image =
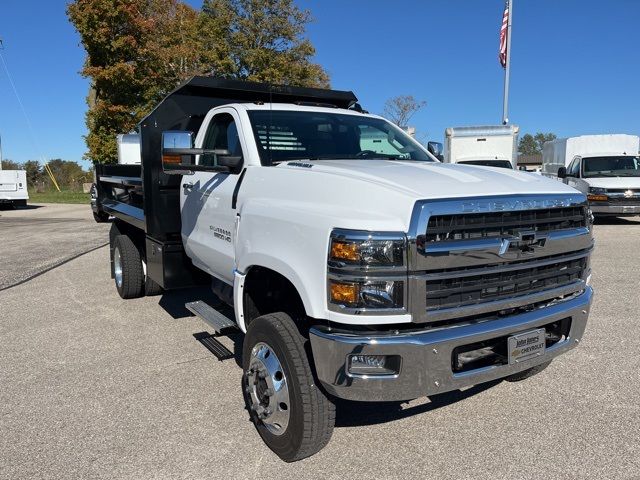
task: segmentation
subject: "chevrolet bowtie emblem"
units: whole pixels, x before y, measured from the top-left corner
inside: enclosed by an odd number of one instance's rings
[[[626,190],[624,193],[624,197],[627,198],[632,198],[634,194],[635,193],[631,190]]]
[[[534,253],[534,250],[545,246],[547,237],[532,230],[514,232],[513,236],[505,237],[502,239],[499,251],[499,256],[504,256],[510,253],[521,254],[530,254]]]

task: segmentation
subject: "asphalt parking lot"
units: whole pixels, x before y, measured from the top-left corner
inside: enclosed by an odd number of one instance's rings
[[[107,242],[109,225],[95,223],[92,217],[90,208],[85,205],[48,204],[44,205],[29,205],[28,209],[0,210],[0,257],[2,261],[0,265],[0,290],[16,284],[57,266],[80,254],[103,245]]]
[[[592,262],[595,300],[587,330],[580,347],[554,361],[542,374],[520,383],[496,383],[406,404],[339,404],[337,424],[331,443],[316,456],[294,464],[284,464],[264,446],[245,413],[240,387],[241,370],[233,359],[220,362],[193,337],[206,329],[202,323],[189,315],[180,305],[200,292],[183,292],[127,301],[120,300],[109,276],[107,247],[96,248],[107,240],[107,226],[93,223],[88,206],[49,207],[0,213],[0,303],[0,479],[110,478],[339,478],[507,478],[640,478],[640,246],[640,219],[609,221],[595,225],[596,247]],[[65,247],[64,255],[45,246],[54,240]],[[46,221],[69,217],[70,222]],[[63,264],[31,278],[58,263]]]

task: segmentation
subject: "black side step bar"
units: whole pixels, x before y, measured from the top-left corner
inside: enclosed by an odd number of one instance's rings
[[[220,361],[223,361],[229,359],[234,358],[234,354],[227,347],[221,343],[213,336],[206,332],[202,332],[193,335],[195,339],[199,342]]]

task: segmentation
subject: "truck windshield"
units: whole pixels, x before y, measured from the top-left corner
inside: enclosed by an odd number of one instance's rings
[[[383,120],[359,115],[309,111],[256,110],[248,112],[262,164],[267,165],[290,160],[336,160],[351,159],[355,160],[370,159],[433,161],[421,147],[401,130]]]
[[[511,162],[507,160],[491,160],[466,160],[457,162],[460,164],[471,165],[484,166],[513,169]]]
[[[636,156],[606,156],[604,157],[592,157],[583,159],[583,178],[601,177],[640,177],[640,157]]]

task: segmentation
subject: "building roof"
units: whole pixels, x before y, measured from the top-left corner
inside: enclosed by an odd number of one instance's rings
[[[532,155],[518,155],[518,159],[517,164],[520,165],[541,165],[542,163],[542,154],[536,154]]]

